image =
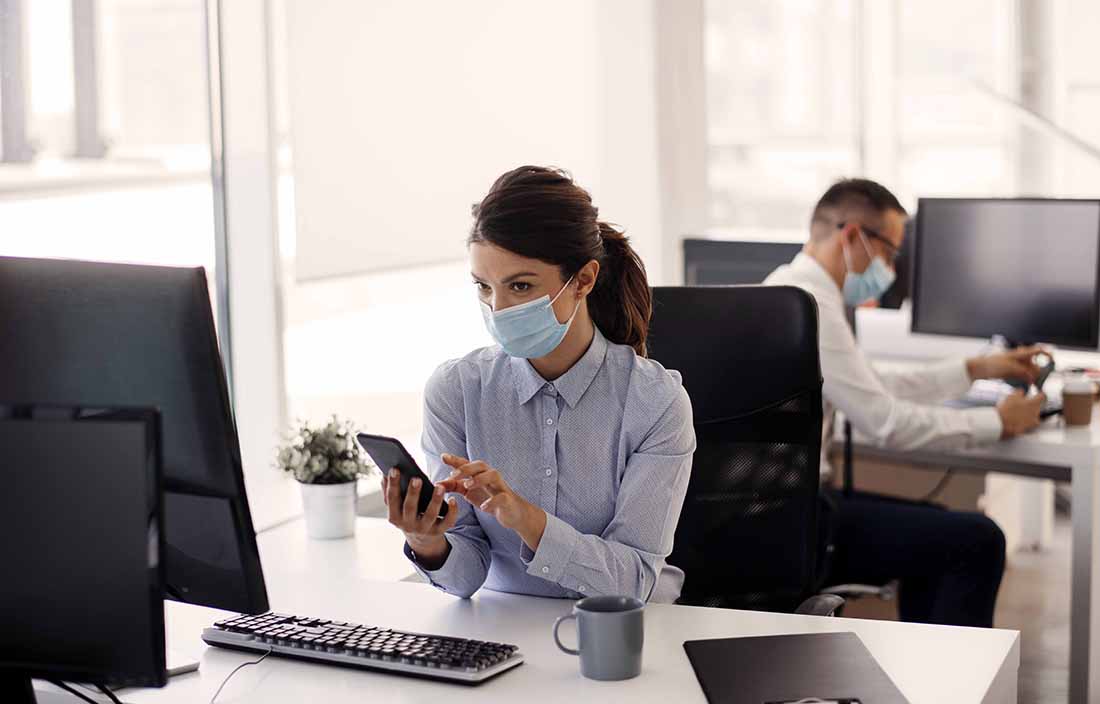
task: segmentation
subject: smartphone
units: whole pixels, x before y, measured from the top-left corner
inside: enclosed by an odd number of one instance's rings
[[[356,438],[360,445],[370,456],[375,465],[383,472],[388,474],[390,469],[396,467],[400,473],[400,487],[402,499],[406,496],[411,479],[420,479],[422,484],[418,504],[418,514],[425,514],[432,497],[433,484],[404,447],[399,440],[390,437],[359,433]],[[449,508],[445,500],[440,506],[438,518],[446,517]]]
[[[1046,359],[1046,363],[1040,365],[1040,371],[1035,383],[1037,390],[1041,391],[1045,382],[1051,373],[1055,368],[1055,363],[1052,357],[1044,353],[1040,353],[1038,356]]]

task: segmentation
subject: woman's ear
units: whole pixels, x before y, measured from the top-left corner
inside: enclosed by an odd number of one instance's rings
[[[594,287],[598,276],[600,266],[598,261],[594,259],[584,265],[578,272],[575,277],[578,283],[577,292],[578,298],[586,295],[590,293]]]

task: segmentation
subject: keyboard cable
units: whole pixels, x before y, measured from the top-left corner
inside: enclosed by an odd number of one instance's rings
[[[272,652],[272,648],[269,647],[268,651],[256,660],[243,663],[239,665],[235,668],[226,676],[213,695],[210,700],[210,704],[213,704],[222,690],[233,676],[240,670],[247,666],[259,664],[269,656]]]

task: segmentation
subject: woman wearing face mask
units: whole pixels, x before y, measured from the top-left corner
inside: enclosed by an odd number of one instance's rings
[[[403,501],[396,480],[383,483],[390,522],[406,533],[405,552],[419,572],[444,591],[466,598],[483,586],[499,591],[567,598],[613,593],[669,602],[678,597],[684,574],[666,563],[688,482],[694,443],[690,404],[677,374],[644,357],[651,302],[643,265],[621,232],[600,220],[588,194],[563,171],[525,165],[501,176],[473,211],[474,223],[468,241],[472,280],[487,328],[498,344],[441,365],[426,385],[423,444],[437,486],[425,515],[416,516],[418,493],[431,488],[412,485]],[[454,493],[446,519],[435,519],[445,491]]]

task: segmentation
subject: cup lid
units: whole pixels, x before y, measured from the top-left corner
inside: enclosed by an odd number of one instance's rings
[[[1091,380],[1083,376],[1075,376],[1066,378],[1063,384],[1063,393],[1080,394],[1093,394],[1095,390],[1095,385]]]

